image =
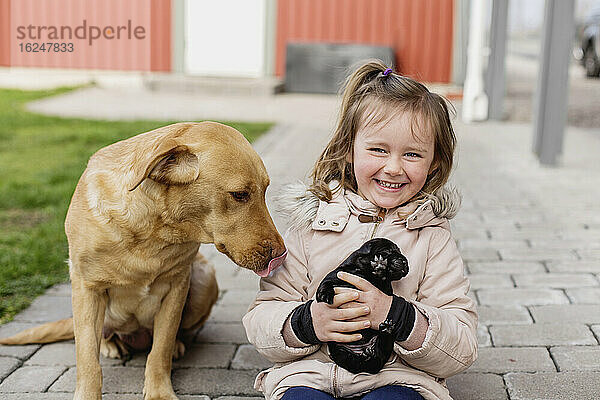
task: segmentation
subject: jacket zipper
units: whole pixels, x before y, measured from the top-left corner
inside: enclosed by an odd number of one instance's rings
[[[338,386],[338,365],[336,364],[334,364],[333,373],[333,394],[336,399],[339,395]]]
[[[379,211],[375,221],[375,224],[371,235],[369,240],[374,238],[376,232],[379,225],[383,220],[385,216],[386,212],[386,209],[382,208]]]

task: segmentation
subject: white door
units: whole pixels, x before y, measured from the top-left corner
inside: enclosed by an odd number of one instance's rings
[[[208,0],[186,0],[185,19],[186,42],[185,47],[185,73],[207,76],[222,76],[259,77],[264,75],[266,0],[226,0],[222,1]]]

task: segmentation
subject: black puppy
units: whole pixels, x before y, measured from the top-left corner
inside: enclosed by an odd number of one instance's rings
[[[375,238],[363,244],[359,249],[355,251],[335,269],[326,275],[318,287],[316,294],[316,301],[332,304],[334,295],[334,287],[355,287],[349,283],[337,278],[337,273],[343,271],[359,276],[367,280],[387,295],[393,295],[391,282],[402,278],[408,274],[408,261],[397,246],[390,240],[383,238]],[[394,338],[388,334],[384,334],[372,329],[364,329],[359,332],[363,335],[361,340],[349,343],[328,342],[328,347],[332,360],[340,366],[353,373],[366,372],[374,374],[381,370],[393,351]]]

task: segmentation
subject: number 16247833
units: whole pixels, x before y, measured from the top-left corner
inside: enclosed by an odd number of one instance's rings
[[[32,53],[55,53],[74,52],[74,44],[71,42],[44,42],[40,43],[36,42],[30,43],[19,43],[19,48],[21,52]]]

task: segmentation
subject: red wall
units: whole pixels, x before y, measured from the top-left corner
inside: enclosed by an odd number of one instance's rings
[[[10,44],[9,40],[10,28],[10,0],[0,0],[0,66],[10,66]]]
[[[277,34],[276,45],[276,75],[281,76],[285,75],[285,48],[287,42],[322,42],[384,45],[392,47],[396,56],[396,67],[402,73],[421,80],[431,82],[449,82],[451,78],[453,31],[453,0],[278,0]]]
[[[171,70],[171,0],[103,0],[99,1],[65,0],[0,0],[0,65],[26,67],[88,68],[95,69],[165,71]],[[108,28],[108,34],[112,39],[103,38],[92,41],[92,45],[85,39],[79,39],[74,37],[53,39],[48,37],[49,29],[42,30],[43,37],[39,38],[34,28],[34,38],[29,37],[28,26],[43,27],[71,27],[73,33],[77,26],[82,26],[84,19],[88,27],[92,25],[101,29]],[[24,51],[20,46],[29,43],[48,43],[73,43],[73,52],[58,52],[54,51],[30,52]],[[135,34],[128,35],[125,30],[119,32],[122,38],[116,39],[116,32],[119,26],[126,26],[130,20],[132,28],[143,27],[144,33],[135,38]],[[25,27],[26,37],[20,38],[18,27]]]

